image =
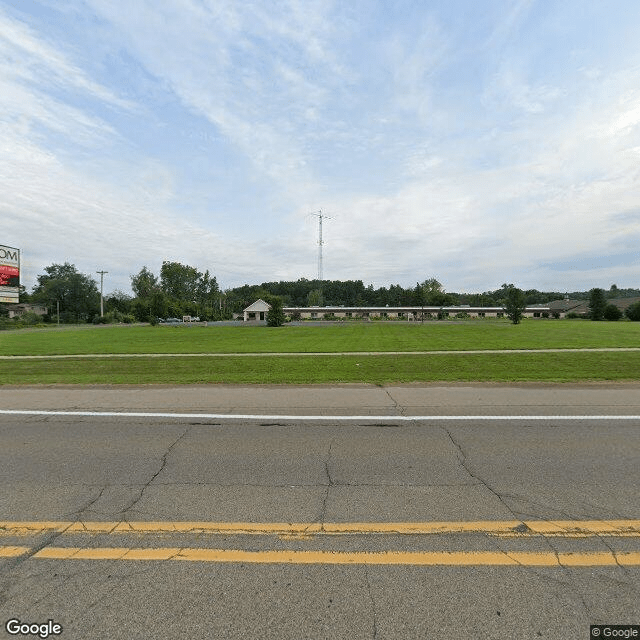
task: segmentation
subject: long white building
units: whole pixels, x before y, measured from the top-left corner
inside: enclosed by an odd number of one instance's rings
[[[378,307],[357,307],[335,306],[309,307],[284,307],[284,314],[292,319],[314,320],[347,319],[361,319],[365,320],[373,318],[388,319],[407,321],[420,321],[424,319],[464,317],[483,318],[500,318],[506,315],[504,308],[500,307],[485,307],[461,305],[440,307],[436,306]],[[244,310],[243,315],[244,321],[257,321],[264,320],[270,307],[265,301],[259,299]],[[553,311],[547,306],[531,306],[524,309],[523,317],[532,318],[553,317]]]

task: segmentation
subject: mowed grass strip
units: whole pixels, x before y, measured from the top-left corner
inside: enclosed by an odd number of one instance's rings
[[[249,358],[181,357],[159,358],[78,359],[41,361],[0,361],[0,379],[6,384],[192,384],[203,383],[284,384],[352,383],[371,383],[375,384],[441,381],[541,381],[558,382],[622,380],[637,380],[640,369],[640,352],[601,353],[567,352],[563,353],[533,353],[367,356],[363,355],[302,357],[294,356]]]
[[[505,320],[477,320],[458,322],[392,323],[388,322],[352,323],[272,328],[261,326],[187,326],[110,326],[14,331],[0,331],[0,355],[37,355],[157,353],[262,353],[276,352],[299,353],[323,352],[398,351],[513,349],[628,347],[640,347],[640,323],[555,320],[525,320],[521,325],[513,325]]]

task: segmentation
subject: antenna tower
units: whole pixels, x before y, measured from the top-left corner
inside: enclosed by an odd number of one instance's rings
[[[319,221],[318,250],[318,280],[321,281],[323,280],[323,263],[322,248],[323,244],[322,229],[322,224],[323,218],[327,218],[331,219],[331,217],[326,215],[322,213],[322,209],[317,212],[309,214],[317,216]]]

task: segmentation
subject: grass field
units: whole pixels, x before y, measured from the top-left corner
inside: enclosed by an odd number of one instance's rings
[[[405,323],[376,322],[355,324],[317,326],[286,326],[279,328],[236,326],[185,327],[113,326],[15,331],[0,332],[0,355],[23,355],[133,353],[251,353],[288,352],[292,353],[362,351],[414,351],[437,350],[640,347],[640,323],[622,322],[556,321],[530,320],[514,326],[507,321],[489,321]]]
[[[251,358],[225,357],[126,358],[85,360],[81,359],[35,361],[0,362],[0,374],[5,382],[16,384],[194,384],[199,383],[292,384],[347,383],[363,382],[372,384],[445,381],[533,381],[566,382],[586,380],[637,380],[640,369],[640,352],[624,353],[567,353],[554,354],[475,354],[380,356],[322,356],[306,357],[296,356]]]
[[[640,352],[598,353],[573,352],[559,353],[449,354],[437,355],[366,355],[304,356],[299,353],[329,352],[398,351],[632,347],[640,347],[640,323],[603,323],[572,321],[529,321],[517,326],[499,321],[415,324],[367,323],[354,325],[288,326],[276,329],[244,326],[192,327],[92,327],[6,332],[0,333],[0,355],[45,355],[190,353],[195,354],[264,353],[287,352],[290,356],[233,357],[227,356],[84,358],[0,361],[0,379],[6,384],[56,384],[298,383],[302,384],[348,382],[376,383],[446,381],[527,381],[639,380]]]

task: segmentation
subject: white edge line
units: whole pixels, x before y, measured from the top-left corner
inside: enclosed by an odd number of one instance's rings
[[[131,417],[204,419],[265,420],[310,421],[420,421],[451,420],[535,420],[544,421],[553,420],[557,421],[578,420],[640,420],[640,415],[424,415],[420,416],[384,415],[276,415],[250,414],[179,413],[145,412],[80,411],[20,410],[0,410],[0,415],[38,415],[61,416],[98,417]]]

